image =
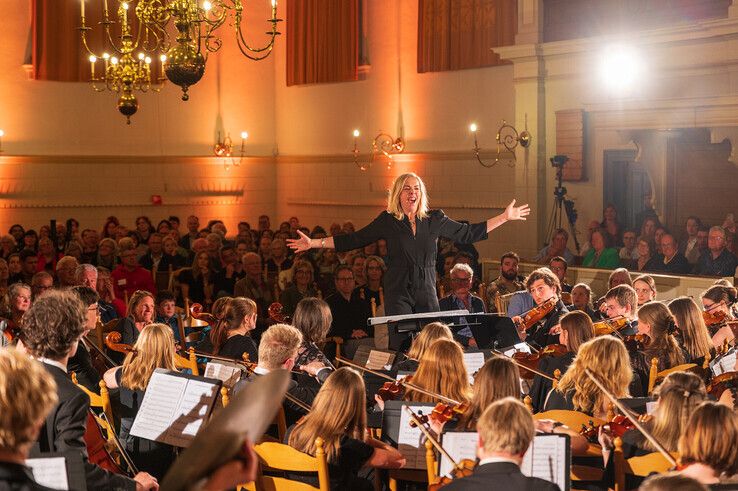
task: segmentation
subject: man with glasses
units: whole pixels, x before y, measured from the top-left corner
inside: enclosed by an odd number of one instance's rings
[[[674,236],[668,233],[662,236],[660,243],[663,256],[663,260],[658,270],[667,274],[680,275],[687,274],[691,271],[691,267],[685,255],[679,252],[678,244]]]
[[[723,276],[734,277],[738,264],[738,260],[726,247],[726,232],[721,226],[714,226],[709,229],[708,240],[708,250],[704,251],[700,257],[695,271],[697,275],[714,276]]]
[[[34,275],[31,281],[31,287],[32,297],[34,301],[49,290],[53,288],[53,277],[49,273],[45,271],[41,271]]]
[[[97,321],[99,316],[98,309],[98,303],[99,297],[97,293],[94,289],[84,286],[76,286],[71,289],[83,303],[86,309],[85,316],[84,332],[75,354],[70,358],[67,366],[69,372],[75,372],[79,384],[96,393],[100,390],[99,383],[101,379],[99,374],[92,364],[90,352],[85,341],[88,333],[96,328]]]
[[[484,312],[484,305],[482,299],[472,294],[471,289],[473,281],[473,270],[468,264],[460,263],[456,263],[450,271],[450,276],[452,293],[439,301],[440,311],[467,310],[471,313],[477,313]],[[458,331],[455,336],[464,346],[474,347],[478,346],[468,325],[465,318],[461,317],[453,320],[453,324],[466,326]]]
[[[341,336],[344,340],[344,355],[351,359],[360,345],[374,346],[373,333],[367,325],[367,319],[371,316],[366,302],[357,297],[351,298],[355,285],[355,281],[352,269],[349,265],[338,265],[335,270],[334,277],[336,292],[326,298],[326,302],[329,306],[333,317],[329,336]]]
[[[568,263],[566,259],[560,256],[558,256],[551,259],[549,263],[549,268],[559,279],[561,287],[562,292],[571,293],[572,289],[572,285],[566,283],[566,275],[568,267]]]

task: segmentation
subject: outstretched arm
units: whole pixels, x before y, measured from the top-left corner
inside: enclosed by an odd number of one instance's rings
[[[303,252],[315,248],[334,248],[335,246],[333,237],[329,237],[322,239],[312,239],[302,232],[298,230],[299,239],[287,239],[287,245],[296,252]]]
[[[530,209],[527,204],[517,207],[515,207],[516,200],[513,200],[506,208],[504,212],[497,216],[487,220],[487,231],[488,233],[508,221],[515,220],[526,220],[526,218],[530,213]]]

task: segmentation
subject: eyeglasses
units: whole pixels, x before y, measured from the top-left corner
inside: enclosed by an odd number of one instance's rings
[[[451,278],[451,281],[455,283],[467,283],[471,281],[471,278],[467,278]]]

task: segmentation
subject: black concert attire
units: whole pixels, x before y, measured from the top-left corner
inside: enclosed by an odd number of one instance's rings
[[[392,315],[438,311],[439,307],[435,288],[436,280],[435,264],[437,252],[437,239],[442,236],[461,243],[469,243],[487,239],[486,222],[470,225],[463,224],[450,219],[440,210],[432,210],[426,219],[415,218],[416,235],[413,235],[409,220],[406,216],[399,220],[385,210],[367,226],[353,233],[333,236],[336,252],[344,252],[362,247],[381,238],[386,240],[388,253],[386,258],[387,268],[383,280],[385,299],[385,314]]]
[[[121,343],[133,346],[137,340],[141,332],[136,327],[134,320],[130,317],[124,317],[119,321],[114,329],[121,333]],[[126,354],[108,349],[106,349],[108,356],[114,361],[121,365]]]
[[[206,296],[205,293],[205,281],[204,276],[202,273],[195,277],[191,270],[183,270],[179,275],[179,282],[188,285],[189,289],[188,294],[191,303],[197,303],[205,305]]]
[[[132,479],[109,472],[89,462],[84,437],[89,406],[89,397],[73,383],[67,374],[61,368],[44,362],[44,367],[52,376],[57,386],[58,403],[48,415],[40,432],[37,442],[34,446],[33,455],[38,456],[38,452],[42,453],[72,451],[78,451],[82,454],[88,490],[136,490],[136,483]]]
[[[92,364],[90,352],[84,343],[80,340],[78,347],[74,356],[69,358],[67,366],[68,373],[75,373],[78,383],[93,392],[99,393],[100,389],[99,383],[101,379],[99,374]]]
[[[738,266],[738,258],[725,248],[717,258],[713,258],[712,253],[708,248],[700,257],[696,266],[695,273],[700,275],[709,276],[724,276],[733,277]]]
[[[249,277],[245,277],[237,281],[234,286],[234,296],[239,297],[244,297],[252,299],[257,305],[258,318],[264,318],[267,314],[268,306],[276,300],[274,297],[274,284],[260,276],[258,282]]]
[[[122,375],[122,368],[115,371],[115,376],[119,389],[119,399],[116,404],[115,411],[120,417],[119,439],[138,469],[148,473],[160,480],[162,479],[176,458],[175,447],[170,445],[139,437],[135,437],[129,433],[143,401],[145,391],[128,389],[121,383]]]
[[[373,337],[373,329],[367,325],[367,320],[371,315],[370,306],[365,302],[358,298],[346,300],[341,293],[336,292],[325,299],[331,311],[332,317],[331,327],[329,333],[330,336],[339,336],[346,340],[351,339],[353,330],[360,329],[365,331],[369,337]]]
[[[410,358],[403,354],[398,352],[395,358],[394,363],[392,367],[392,371],[396,373],[399,372],[416,372],[419,366],[419,361]]]
[[[502,461],[504,462],[491,462],[480,465],[475,468],[472,475],[462,478],[455,479],[443,488],[449,491],[485,491],[491,489],[526,490],[531,491],[555,491],[560,489],[558,485],[542,479],[523,475],[518,465],[512,462]]]
[[[0,490],[5,491],[53,491],[52,488],[48,488],[37,483],[34,479],[30,468],[20,464],[8,462],[0,462]]]
[[[573,361],[576,354],[575,352],[569,352],[559,357],[541,357],[538,366],[538,371],[553,377],[555,370],[559,369],[562,376],[564,374]],[[538,375],[535,375],[533,381],[529,394],[534,409],[538,412],[542,411],[546,401],[548,394],[552,388],[552,382],[549,380]]]
[[[218,353],[214,353],[214,348],[209,335],[204,337],[197,345],[197,351],[234,359],[241,360],[244,353],[249,353],[249,361],[256,362],[258,359],[258,346],[249,335],[237,334],[228,338],[220,348]]]
[[[570,311],[566,307],[560,299],[554,308],[545,318],[526,331],[528,334],[525,340],[527,342],[536,348],[542,348],[551,344],[559,344],[559,334],[549,334],[550,330],[559,323],[559,318]]]

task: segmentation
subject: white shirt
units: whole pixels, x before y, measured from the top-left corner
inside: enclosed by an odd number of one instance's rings
[[[37,357],[36,359],[41,362],[54,366],[61,369],[62,370],[66,373],[68,373],[67,366],[58,361],[42,357]]]
[[[489,458],[482,459],[480,460],[478,465],[480,466],[485,464],[494,463],[512,463],[519,467],[519,463],[515,460],[501,457],[487,457]]]

